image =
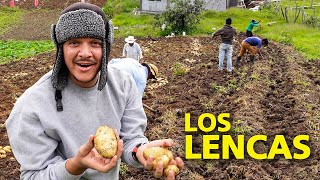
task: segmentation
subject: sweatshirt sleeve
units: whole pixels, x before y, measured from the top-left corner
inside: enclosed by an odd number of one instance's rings
[[[220,29],[214,33],[213,36],[214,37],[220,35],[221,35],[221,34],[223,30],[221,29]]]
[[[78,180],[82,176],[75,176],[71,174],[66,170],[65,165],[66,161],[60,155],[59,157],[57,147],[59,142],[47,136],[43,129],[41,124],[36,115],[30,114],[25,114],[19,110],[19,112],[15,112],[9,116],[9,118],[6,122],[6,126],[10,143],[15,157],[21,166],[21,179],[57,179],[62,180],[66,179],[71,180]]]
[[[129,76],[125,83],[125,88],[127,99],[127,103],[121,121],[121,130],[120,135],[124,143],[124,150],[122,155],[122,159],[127,163],[135,167],[141,167],[141,164],[132,158],[132,152],[135,146],[141,143],[147,142],[148,140],[144,135],[147,123],[147,118],[144,111],[142,103],[142,99],[135,84],[133,77]]]

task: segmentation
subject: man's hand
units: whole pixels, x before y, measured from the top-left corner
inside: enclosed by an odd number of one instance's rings
[[[139,161],[144,167],[144,168],[148,170],[152,170],[154,158],[152,157],[147,158],[149,159],[145,159],[143,155],[144,150],[145,150],[151,147],[169,147],[173,146],[174,143],[172,139],[161,139],[163,140],[158,140],[152,141],[146,144],[139,147],[136,155]],[[164,174],[163,172],[164,168],[162,162],[159,162],[154,172],[154,176],[158,178],[163,176]],[[181,171],[184,167],[184,163],[181,158],[177,157],[168,164],[170,164],[177,165],[180,170]],[[174,180],[175,178],[175,174],[173,171],[169,171],[168,176],[164,178],[168,180]]]
[[[117,136],[118,142],[117,146],[118,146],[117,152],[115,156],[111,159],[104,158],[101,156],[99,154],[94,147],[94,136],[90,134],[89,140],[86,144],[82,145],[79,150],[75,157],[72,158],[67,160],[66,164],[66,168],[69,173],[75,175],[79,175],[81,174],[88,168],[94,169],[98,171],[103,172],[105,173],[109,171],[115,166],[116,166],[117,162],[121,155],[123,150],[123,143],[121,139],[120,141],[119,135],[115,132]]]

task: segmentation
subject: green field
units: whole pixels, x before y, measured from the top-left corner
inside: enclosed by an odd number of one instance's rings
[[[306,9],[304,13],[308,13],[308,17],[314,17],[310,21],[308,25],[302,23],[302,17],[297,18],[296,23],[292,23],[296,12],[289,10],[288,13],[290,20],[288,24],[283,17],[280,9],[285,7],[302,6],[310,6],[311,1],[294,0],[283,0],[276,9],[274,5],[263,6],[260,11],[254,12],[249,10],[245,10],[237,8],[231,8],[226,11],[221,12],[213,11],[206,11],[202,13],[200,24],[187,36],[208,36],[223,26],[226,18],[231,17],[233,20],[233,26],[240,32],[245,32],[247,25],[251,19],[261,20],[261,29],[254,28],[254,33],[260,36],[295,47],[299,52],[309,60],[319,59],[320,55],[318,48],[320,45],[320,41],[316,41],[320,38],[320,2],[313,1],[312,3],[315,9]],[[113,25],[119,28],[115,32],[115,38],[123,38],[129,35],[140,37],[158,37],[164,34],[159,27],[153,26],[156,22],[153,15],[142,14],[134,15],[131,9],[136,9],[139,5],[139,1],[119,1],[113,0],[114,10],[112,16]],[[2,63],[32,56],[36,54],[53,50],[54,46],[50,41],[11,41],[9,42],[0,40],[0,63]],[[15,26],[26,12],[26,10],[21,10],[16,8],[0,7],[0,35],[6,31],[10,27]],[[104,8],[105,11],[113,7],[107,4]],[[41,12],[41,9],[36,10]]]

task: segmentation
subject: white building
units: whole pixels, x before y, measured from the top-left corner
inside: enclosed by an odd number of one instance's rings
[[[140,11],[150,13],[160,13],[165,11],[166,9],[166,8],[170,7],[171,3],[171,0],[140,0]],[[205,9],[208,10],[212,10],[223,11],[227,9],[228,5],[230,0],[204,0],[205,2]]]

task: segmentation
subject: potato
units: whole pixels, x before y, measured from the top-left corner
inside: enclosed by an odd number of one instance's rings
[[[95,135],[94,142],[95,148],[99,154],[103,157],[107,158],[111,158],[116,154],[117,150],[117,139],[116,134],[115,134],[113,129],[107,126],[102,126],[98,128]]]
[[[0,158],[3,159],[1,158],[6,158],[6,154],[0,154]]]
[[[154,159],[153,164],[153,169],[156,169],[157,164],[161,161],[163,163],[163,167],[165,168],[173,158],[173,155],[171,151],[167,149],[160,147],[151,147],[147,149],[143,152],[144,157],[147,159],[151,156],[153,156]]]
[[[163,155],[159,157],[153,161],[153,169],[156,169],[158,163],[161,162],[163,163],[163,167],[165,167],[169,164],[170,160],[168,156],[167,155]]]
[[[179,169],[176,165],[168,165],[164,170],[164,175],[167,176],[168,176],[169,172],[169,170],[175,171],[174,172],[176,176],[178,174],[180,170]]]
[[[11,152],[11,147],[10,146],[6,146],[2,148],[3,150],[9,153]]]

